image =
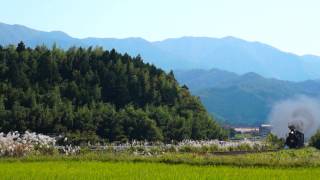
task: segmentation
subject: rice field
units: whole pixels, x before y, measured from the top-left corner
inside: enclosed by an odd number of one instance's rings
[[[174,165],[172,164],[157,163],[111,162],[87,161],[62,161],[24,162],[0,162],[0,169],[1,179],[309,179],[317,179],[320,175],[320,167],[306,168],[285,168],[251,167],[214,166],[196,166],[181,164]]]
[[[237,155],[216,155],[211,153],[193,152],[180,153],[175,152],[156,155],[148,155],[134,154],[130,152],[109,152],[111,151],[83,152],[80,154],[67,156],[63,154],[18,156],[4,157],[0,157],[0,179],[153,179],[238,179],[319,179],[320,175],[320,151],[313,148],[305,148],[296,150],[282,150],[274,152],[253,153]]]

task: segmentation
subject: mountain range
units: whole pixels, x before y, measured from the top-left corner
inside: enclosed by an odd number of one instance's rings
[[[274,104],[280,101],[302,95],[314,98],[318,98],[320,94],[320,81],[316,80],[311,80],[300,82],[294,82],[279,80],[272,78],[265,78],[257,74],[252,72],[241,75],[216,69],[207,70],[195,69],[193,70],[175,71],[175,76],[181,84],[186,84],[193,94],[199,96],[208,111],[215,116],[215,117],[228,124],[240,126],[257,126],[268,121],[268,116]]]
[[[63,32],[59,31],[46,32],[32,29],[21,25],[11,25],[0,23],[0,44],[5,45],[12,44],[16,44],[20,41],[24,41],[28,45],[32,47],[43,44],[50,47],[55,43],[62,48],[67,48],[73,46],[82,46],[86,47],[93,46],[101,46],[106,49],[110,49],[114,48],[123,53],[127,53],[133,56],[140,54],[145,61],[153,64],[166,70],[182,70],[198,68],[207,70],[215,68],[232,72],[239,74],[244,74],[250,72],[254,72],[268,78],[275,78],[283,80],[300,81],[320,78],[320,57],[311,55],[301,56],[281,51],[271,46],[258,42],[251,42],[233,37],[218,38],[200,37],[187,37],[167,39],[162,41],[150,42],[141,38],[127,38],[123,39],[109,38],[87,38],[81,39],[72,37]]]
[[[48,32],[36,30],[20,25],[11,25],[0,23],[0,45],[16,44],[23,40],[27,46],[33,47],[43,44],[50,47],[55,44],[64,49],[74,46],[80,46],[84,47],[95,46],[100,46],[109,50],[113,48],[122,53],[127,53],[132,56],[141,55],[144,61],[166,70],[173,70],[176,77],[180,83],[186,84],[193,94],[199,96],[202,101],[209,112],[219,119],[229,124],[246,126],[249,125],[255,126],[266,122],[269,112],[275,102],[301,94],[318,98],[320,90],[320,71],[320,57],[312,55],[307,55],[301,56],[291,53],[284,52],[269,45],[258,42],[251,42],[233,37],[218,38],[200,37],[185,37],[168,39],[161,41],[151,42],[141,38],[127,38],[123,39],[109,38],[85,38],[81,39],[72,37],[65,33],[60,31],[54,31]]]

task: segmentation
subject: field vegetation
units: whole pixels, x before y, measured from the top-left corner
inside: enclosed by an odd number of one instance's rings
[[[320,174],[320,167],[302,168],[281,168],[281,169],[265,167],[242,167],[220,166],[192,166],[184,164],[174,165],[169,165],[161,163],[142,163],[122,162],[118,163],[112,162],[84,161],[86,162],[64,161],[55,161],[51,162],[33,162],[23,163],[19,162],[11,163],[0,163],[0,173],[2,179],[238,179],[305,179],[317,179]]]
[[[92,151],[88,152],[82,151],[81,153],[67,156],[62,154],[46,155],[34,155],[18,157],[4,157],[0,158],[0,163],[15,162],[40,162],[63,161],[70,161],[83,162],[88,161],[111,162],[137,162],[154,163],[177,164],[184,164],[202,166],[212,165],[217,166],[226,166],[249,167],[277,167],[281,168],[304,167],[320,167],[320,151],[313,148],[303,148],[305,149],[293,150],[283,150],[272,152],[249,153],[245,154],[224,154],[224,155],[212,153],[207,153],[189,152],[185,153],[177,152],[171,152],[155,155],[150,155],[134,154],[130,152],[124,152]]]
[[[297,150],[283,150],[275,152],[254,153],[237,155],[218,155],[210,153],[198,153],[194,152],[184,153],[178,153],[170,152],[159,155],[137,155],[127,152],[121,152],[121,153],[101,151],[97,152],[82,152],[77,155],[71,155],[67,156],[59,154],[52,155],[13,157],[2,157],[0,160],[0,173],[3,179],[104,179],[208,179],[246,179],[250,176],[250,179],[303,179],[301,178],[316,179],[320,174],[320,151],[311,147]]]

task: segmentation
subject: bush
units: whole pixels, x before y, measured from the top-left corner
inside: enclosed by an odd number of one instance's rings
[[[283,139],[279,138],[275,135],[270,133],[266,138],[266,140],[267,144],[274,148],[280,149],[278,148],[283,148],[285,143]]]
[[[23,134],[18,133],[20,132],[14,131],[16,132],[10,132],[6,134],[2,133],[0,133],[0,156],[24,156],[30,154],[54,154],[55,152],[54,145],[55,147],[55,139],[41,134],[31,133],[27,131]]]
[[[318,130],[315,135],[312,136],[309,141],[309,145],[314,147],[318,149],[320,149],[320,130]]]

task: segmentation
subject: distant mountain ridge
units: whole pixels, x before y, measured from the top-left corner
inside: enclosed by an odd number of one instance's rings
[[[270,112],[274,103],[300,95],[304,95],[316,98],[320,97],[320,80],[297,82],[284,81],[270,78],[265,78],[255,73],[247,73],[243,75],[239,75],[225,71],[214,69],[209,70],[193,70],[175,71],[175,76],[181,84],[186,84],[194,95],[198,95],[208,111],[228,124],[244,126],[257,126],[262,123],[266,123]]]
[[[299,56],[291,53],[283,52],[271,46],[257,42],[251,42],[232,37],[219,38],[197,37],[187,37],[167,39],[162,41],[152,42],[147,41],[141,38],[127,38],[123,39],[109,38],[86,38],[82,39],[74,38],[61,31],[57,31],[47,32],[35,30],[21,25],[11,25],[0,23],[0,45],[17,44],[20,40],[33,47],[42,44],[48,46],[52,46],[55,42],[59,47],[66,48],[73,46],[81,46],[85,47],[92,46],[101,46],[107,49],[114,48],[123,53],[127,52],[130,55],[134,56],[140,54],[145,61],[167,70],[176,69],[192,69],[196,68],[208,70],[212,68],[216,68],[240,74],[244,74],[250,72],[254,72],[266,77],[274,78],[293,81],[301,81],[311,79],[320,79],[320,57],[311,55]]]
[[[142,56],[145,61],[167,70],[170,69],[174,69],[171,67],[178,67],[178,64],[176,64],[174,55],[169,55],[158,48],[151,43],[141,38],[127,38],[123,39],[109,38],[88,38],[80,39],[74,38],[61,31],[55,31],[47,32],[35,30],[21,25],[11,25],[0,23],[0,45],[16,44],[23,40],[27,44],[32,47],[39,45],[45,45],[50,47],[54,44],[56,44],[60,47],[65,49],[74,46],[80,46],[84,47],[95,46],[101,46],[106,49],[111,50],[113,48],[122,53],[127,53],[130,55],[135,56],[139,54]]]

